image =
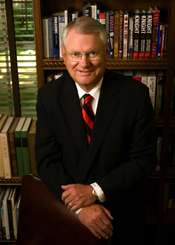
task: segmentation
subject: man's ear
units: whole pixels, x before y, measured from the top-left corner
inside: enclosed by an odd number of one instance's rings
[[[61,53],[64,61],[66,54],[66,50],[63,44],[61,46]]]

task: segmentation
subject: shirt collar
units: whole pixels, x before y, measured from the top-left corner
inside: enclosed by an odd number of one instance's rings
[[[93,89],[88,92],[88,94],[90,94],[95,100],[98,96],[99,97],[101,87],[103,79],[104,78],[102,78]],[[79,85],[79,84],[75,82],[75,86],[76,85],[79,97],[80,100],[84,95],[85,94],[87,94],[87,92],[82,89]]]

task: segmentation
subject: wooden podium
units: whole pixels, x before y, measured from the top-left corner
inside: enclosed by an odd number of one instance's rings
[[[69,245],[73,244],[78,245],[103,245],[107,244],[107,241],[103,239],[98,239],[83,225],[79,221],[75,215],[65,207],[62,203],[58,202],[52,193],[48,189],[44,183],[39,179],[35,177],[29,175],[23,177],[22,190],[22,195],[19,213],[19,215],[17,245]]]

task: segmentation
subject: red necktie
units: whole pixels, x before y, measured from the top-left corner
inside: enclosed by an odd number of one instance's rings
[[[90,144],[91,143],[93,134],[92,133],[93,130],[95,117],[92,109],[92,105],[91,103],[93,99],[93,98],[90,94],[86,94],[83,96],[84,102],[82,108],[82,115],[86,131],[87,141]]]

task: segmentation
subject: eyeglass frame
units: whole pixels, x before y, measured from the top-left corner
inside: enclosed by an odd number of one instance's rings
[[[86,52],[74,51],[71,52],[67,51],[66,52],[70,57],[73,61],[81,61],[83,56],[87,56],[85,57],[88,58],[88,59],[93,61],[94,60],[98,60],[100,58],[101,54],[101,52],[98,52],[93,50],[91,51]]]

